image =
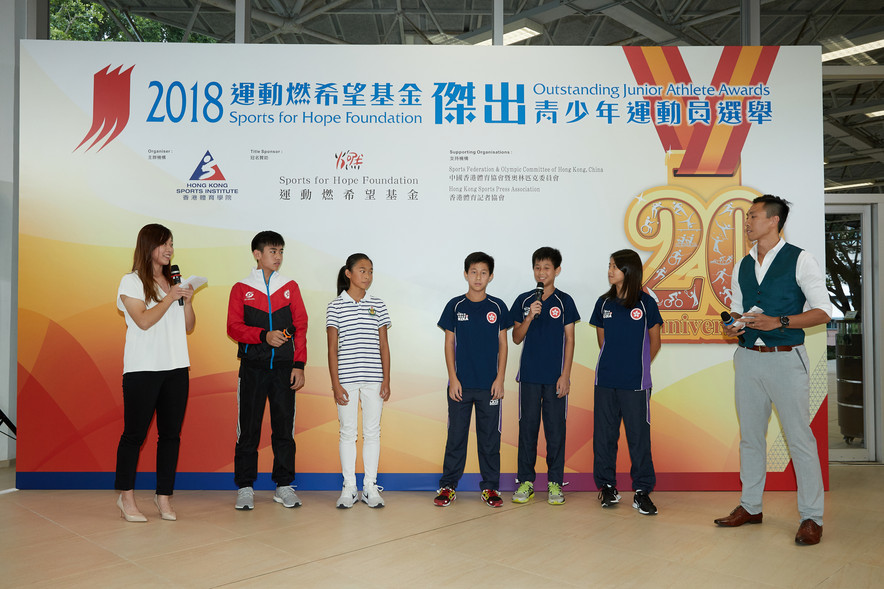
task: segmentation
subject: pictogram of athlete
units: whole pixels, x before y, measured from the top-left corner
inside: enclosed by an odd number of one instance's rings
[[[654,227],[654,223],[651,221],[651,217],[646,217],[646,218],[643,224],[640,228],[641,233],[645,235],[649,234],[653,231]]]
[[[727,203],[720,213],[719,211],[719,213],[715,216],[718,216],[729,213],[733,212],[734,209],[732,203]]]
[[[726,233],[734,228],[732,226],[728,224],[724,225],[720,225],[716,220],[715,223],[717,227],[718,227],[722,234],[723,238],[726,238],[728,233]]]
[[[651,217],[655,219],[657,218],[658,213],[659,209],[663,207],[663,206],[662,202],[656,201],[658,202],[654,202],[651,206]]]
[[[682,222],[685,223],[687,229],[693,229],[694,225],[691,221],[694,215],[692,212],[690,215],[685,218]]]
[[[714,284],[720,281],[726,285],[727,283],[727,279],[730,275],[726,269],[721,269],[716,275],[715,279],[713,280],[713,284]]]
[[[682,257],[681,250],[675,250],[668,259],[668,263],[674,266],[676,266],[680,264]]]
[[[674,292],[670,293],[669,297],[662,302],[662,305],[666,308],[670,308],[672,307],[679,308],[683,307],[684,303],[679,297],[680,292]]]

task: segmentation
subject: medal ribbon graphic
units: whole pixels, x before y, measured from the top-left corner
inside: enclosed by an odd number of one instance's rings
[[[761,99],[750,90],[768,82],[779,47],[724,47],[710,85],[694,85],[678,47],[623,47],[637,83],[661,88],[663,92],[643,97],[651,102],[655,128],[666,155],[668,171],[667,185],[644,190],[628,207],[625,222],[626,235],[636,247],[654,252],[646,263],[644,287],[658,298],[664,320],[663,341],[687,343],[710,341],[724,342],[717,317],[720,310],[729,308],[731,279],[734,263],[745,254],[747,246],[739,231],[743,216],[758,191],[741,185],[740,157],[752,123],[747,118],[748,102]],[[691,103],[703,99],[709,103],[709,125],[698,121],[691,124],[686,116],[673,118],[672,124],[658,123],[657,104],[661,101],[677,102],[681,114],[686,114]],[[719,122],[718,105],[723,101],[737,102],[740,118],[733,122]],[[722,85],[737,87],[748,95],[718,95]],[[670,83],[676,86],[674,93],[667,93]]]

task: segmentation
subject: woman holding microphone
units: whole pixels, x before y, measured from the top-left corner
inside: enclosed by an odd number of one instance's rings
[[[189,391],[189,359],[186,334],[194,328],[195,316],[192,304],[193,289],[175,284],[170,263],[174,251],[171,230],[159,224],[150,224],[143,227],[138,234],[131,272],[122,278],[118,291],[117,306],[124,314],[127,326],[124,354],[123,394],[124,406],[124,429],[117,450],[115,489],[120,491],[117,504],[123,518],[130,522],[146,522],[146,518],[137,507],[134,496],[134,484],[139,453],[155,413],[158,435],[157,446],[155,503],[163,520],[177,520],[170,502],[173,491],[179,451],[181,429]]]

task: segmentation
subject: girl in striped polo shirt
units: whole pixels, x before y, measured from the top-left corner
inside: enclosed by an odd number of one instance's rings
[[[340,426],[339,448],[343,479],[342,493],[336,504],[338,508],[351,508],[357,500],[357,486],[355,470],[358,406],[361,399],[363,415],[363,458],[364,474],[362,500],[373,508],[384,507],[384,501],[380,494],[382,488],[377,486],[377,475],[380,447],[380,421],[384,402],[390,397],[390,358],[387,331],[391,323],[385,304],[378,298],[366,293],[373,280],[373,264],[366,254],[357,253],[349,256],[339,273],[337,283],[338,297],[329,303],[327,309],[328,363]]]

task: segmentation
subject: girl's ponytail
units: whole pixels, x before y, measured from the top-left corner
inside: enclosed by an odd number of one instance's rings
[[[347,265],[343,265],[340,270],[337,279],[337,295],[339,295],[343,292],[349,289],[350,285],[350,279],[346,275]]]

